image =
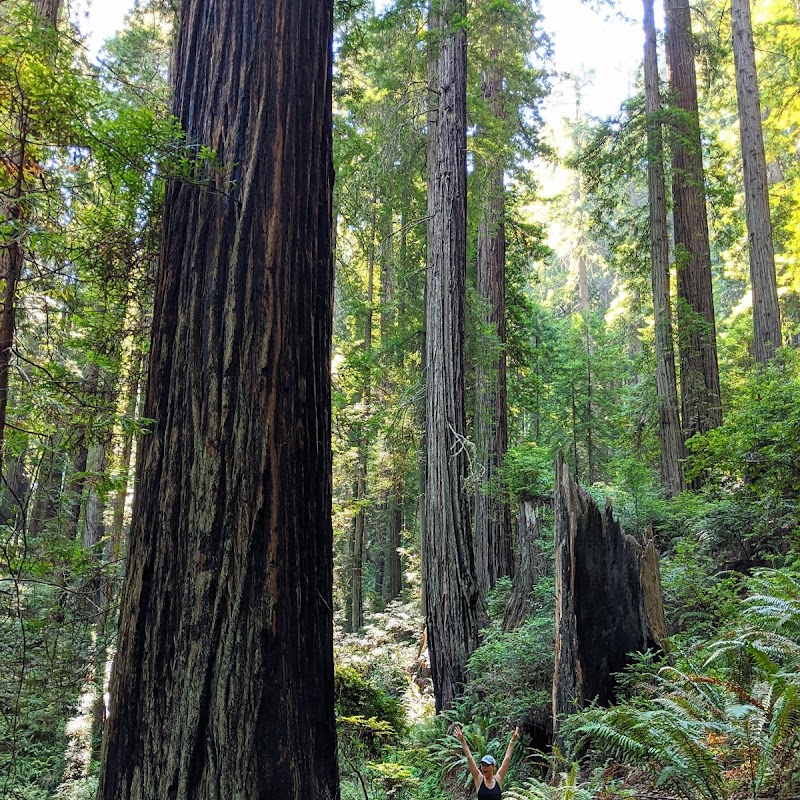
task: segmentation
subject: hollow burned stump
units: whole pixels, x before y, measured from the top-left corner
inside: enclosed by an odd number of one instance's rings
[[[614,698],[615,676],[630,662],[630,654],[651,648],[666,651],[666,631],[658,563],[658,553],[651,540],[644,545],[626,533],[614,518],[610,503],[602,513],[597,504],[572,478],[560,456],[557,463],[555,513],[556,610],[556,649],[553,694],[554,731],[558,730],[559,717],[575,711],[596,700],[600,705],[609,705]]]

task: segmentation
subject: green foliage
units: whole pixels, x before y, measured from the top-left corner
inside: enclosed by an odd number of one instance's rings
[[[568,770],[555,773],[553,780],[549,783],[533,778],[529,779],[521,786],[516,786],[507,793],[511,800],[593,800],[600,797],[605,798],[633,796],[636,795],[615,792],[608,786],[601,787],[590,781],[582,781],[578,762],[572,762]]]
[[[777,498],[794,501],[800,498],[800,407],[797,402],[800,391],[800,361],[795,351],[785,351],[764,368],[751,371],[738,391],[736,404],[727,414],[723,425],[701,436],[694,436],[688,444],[691,454],[687,472],[690,478],[704,474],[718,485],[730,487],[760,498]]]
[[[722,626],[733,621],[738,612],[742,577],[740,573],[721,571],[716,561],[702,545],[702,539],[689,536],[673,541],[669,552],[662,558],[661,569],[665,606],[675,629],[686,633],[688,640],[708,639]]]
[[[488,630],[484,641],[475,651],[468,662],[469,688],[466,695],[470,702],[469,713],[485,720],[491,730],[504,732],[518,725],[545,726],[550,710],[553,663],[554,626],[552,596],[553,587],[551,582],[543,578],[536,584],[534,604],[535,612],[520,628],[504,633],[497,624]]]
[[[551,452],[531,442],[509,447],[502,466],[497,469],[496,476],[497,484],[505,497],[512,501],[517,501],[523,498],[543,498],[552,497],[554,489],[554,473],[553,458]]]
[[[667,509],[662,488],[652,467],[638,457],[622,456],[612,461],[608,466],[609,481],[594,484],[591,488],[591,492],[602,508],[607,498],[611,502],[615,515],[623,525],[627,532],[641,534],[654,527],[658,527]]]
[[[496,583],[488,593],[485,600],[486,611],[492,621],[502,621],[502,617],[512,592],[512,581],[510,577],[505,576],[498,579]]]
[[[335,672],[335,704],[337,719],[348,720],[354,728],[360,725],[366,729],[374,722],[374,735],[379,739],[402,734],[406,728],[404,711],[401,701],[396,697],[391,696],[365,679],[355,668],[348,666],[337,666]]]
[[[414,784],[413,775],[404,765],[393,760],[394,749],[407,729],[402,702],[396,697],[392,697],[366,679],[354,667],[337,665],[335,669],[335,703],[338,740],[343,783],[343,795],[360,795],[359,788],[364,790],[368,780],[386,797],[404,797]]]

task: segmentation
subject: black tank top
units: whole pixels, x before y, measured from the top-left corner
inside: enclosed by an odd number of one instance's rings
[[[478,800],[501,800],[501,787],[498,781],[495,779],[495,785],[491,789],[486,786],[485,782],[482,781],[477,793]]]

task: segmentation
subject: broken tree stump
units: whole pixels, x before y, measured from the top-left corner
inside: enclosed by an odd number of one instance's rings
[[[516,554],[512,590],[504,615],[503,630],[507,632],[521,626],[531,610],[531,594],[538,579],[544,575],[546,570],[545,560],[538,543],[540,535],[540,514],[534,499],[523,498],[519,505],[516,547]]]
[[[556,615],[556,645],[553,693],[553,725],[557,735],[559,718],[595,701],[604,706],[613,702],[616,682],[615,676],[629,664],[631,653],[655,649],[667,652],[666,632],[657,551],[652,541],[643,545],[624,531],[608,503],[602,513],[592,497],[573,480],[560,455],[556,467],[555,526]]]

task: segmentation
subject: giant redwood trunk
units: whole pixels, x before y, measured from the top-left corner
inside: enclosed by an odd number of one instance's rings
[[[176,56],[174,110],[190,142],[212,146],[224,167],[207,186],[176,182],[168,185],[144,416],[156,420],[141,448],[120,625],[98,797],[102,800],[205,800],[297,798],[320,800],[338,797],[333,697],[330,400],[330,352],[332,293],[331,226],[332,199],[331,122],[332,1],[328,0],[248,0],[240,4],[184,0]]]
[[[656,364],[656,382],[658,399],[661,482],[668,496],[675,496],[687,488],[681,462],[684,455],[684,444],[678,409],[676,373],[673,342],[666,193],[663,157],[663,139],[661,125],[661,107],[653,0],[644,0],[644,75],[647,124],[648,166],[648,195]]]
[[[678,279],[678,329],[681,384],[682,421],[685,439],[698,432],[705,432],[721,424],[722,418],[707,213],[698,108],[694,42],[692,36],[690,6],[685,0],[665,0],[666,20],[666,49],[671,89],[675,105],[672,123],[672,181],[675,257]]]
[[[476,405],[475,426],[477,451],[483,471],[484,486],[479,487],[475,497],[475,557],[477,578],[481,592],[485,594],[500,577],[511,574],[512,565],[510,512],[507,504],[491,492],[498,468],[502,466],[507,448],[507,415],[505,289],[505,193],[503,181],[503,160],[498,158],[489,168],[484,189],[477,244],[477,294],[483,305],[484,323],[490,337],[489,345],[479,354],[476,375]],[[487,70],[483,80],[483,96],[492,114],[500,121],[505,115],[503,96],[503,70],[495,63]],[[498,58],[499,53],[490,53],[490,60]]]
[[[629,662],[629,654],[653,648],[666,651],[666,635],[657,552],[651,540],[644,546],[623,531],[608,505],[602,512],[594,501],[572,478],[560,456],[557,464],[555,510],[556,632],[555,672],[553,688],[553,710],[555,731],[561,717],[594,701],[607,706],[614,698],[616,676]]]
[[[731,0],[732,32],[744,181],[754,328],[754,351],[757,362],[763,364],[770,360],[781,341],[781,329],[769,202],[768,181],[761,116],[760,97],[757,78],[754,44],[749,0]]]
[[[466,35],[463,24],[466,8],[464,0],[440,0],[431,5],[430,27],[432,34],[431,81],[437,108],[430,114],[428,180],[428,261],[426,283],[426,389],[425,494],[422,548],[429,650],[437,712],[450,706],[464,679],[466,661],[477,645],[479,595],[475,577],[466,487],[467,449],[464,398],[464,340],[466,252]]]

